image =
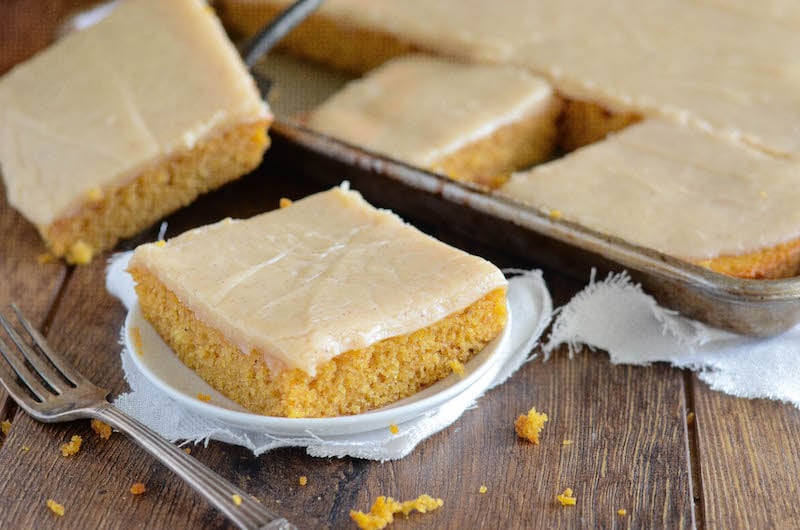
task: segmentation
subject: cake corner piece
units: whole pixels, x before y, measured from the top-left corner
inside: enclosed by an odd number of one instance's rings
[[[99,252],[113,247],[118,240],[134,235],[162,217],[193,201],[198,196],[257,168],[270,141],[266,133],[273,117],[214,13],[198,0],[159,2],[155,0],[123,0],[108,17],[90,28],[72,33],[0,78],[0,165],[8,202],[35,225],[51,253],[72,263],[87,263]]]

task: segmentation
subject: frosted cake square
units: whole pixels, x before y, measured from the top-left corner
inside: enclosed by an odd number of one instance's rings
[[[238,55],[212,10],[199,0],[128,0],[121,2],[107,18],[86,30],[73,33],[0,78],[0,165],[9,203],[35,224],[52,253],[82,264],[98,252],[112,247],[121,238],[131,236],[163,216],[193,201],[196,197],[250,171],[259,164],[269,141],[266,132],[272,117]]]
[[[411,55],[392,60],[360,79],[352,81],[311,112],[308,123],[311,128],[344,141],[407,163],[461,180],[496,188],[513,171],[541,162],[552,154],[557,136],[557,121],[561,108],[561,101],[548,83],[534,75],[514,67],[466,64],[422,55]]]
[[[795,207],[800,199],[800,175],[794,161],[774,157],[701,131],[656,120],[647,120],[560,159],[514,175],[498,192],[526,203],[555,218],[571,221],[605,234],[691,262],[721,273],[744,278],[777,278],[795,276],[800,270],[800,211]]]
[[[217,390],[248,409],[261,414],[292,417],[316,417],[355,414],[404,398],[450,374],[455,360],[463,364],[499,334],[506,322],[505,278],[490,262],[443,244],[407,224],[391,212],[373,208],[356,192],[336,188],[307,197],[283,208],[245,220],[226,220],[187,232],[166,242],[146,244],[137,248],[129,265],[143,313],[183,362]]]

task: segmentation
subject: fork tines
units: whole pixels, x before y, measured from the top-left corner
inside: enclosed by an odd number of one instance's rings
[[[22,314],[16,305],[12,304],[16,317],[31,340],[41,353],[37,353],[33,347],[25,340],[4,315],[0,312],[0,323],[5,330],[15,347],[11,347],[6,341],[0,338],[0,352],[17,377],[27,386],[27,391],[42,402],[54,393],[61,394],[67,390],[74,388],[85,379],[80,374],[51,349],[44,338]],[[0,372],[0,378],[12,396],[21,397],[15,394],[26,390],[17,383],[17,393],[9,386],[17,381],[4,365]]]

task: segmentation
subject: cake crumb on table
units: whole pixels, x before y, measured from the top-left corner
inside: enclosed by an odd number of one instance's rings
[[[187,455],[191,455],[191,449],[190,447],[186,447],[182,449]]]
[[[548,421],[548,417],[546,414],[537,412],[535,408],[531,408],[527,414],[528,415],[520,415],[515,422],[515,430],[519,437],[527,439],[533,443],[538,444],[539,442],[539,435],[544,426],[544,423]]]
[[[146,487],[144,483],[140,482],[135,482],[130,488],[130,493],[134,495],[140,495],[146,492]]]
[[[380,496],[376,499],[371,508],[369,513],[353,510],[350,511],[350,516],[356,523],[361,530],[381,530],[394,521],[394,515],[398,513],[402,513],[407,516],[411,511],[416,510],[423,513],[437,509],[443,505],[443,499],[436,499],[426,494],[424,494],[413,500],[402,502],[397,501],[390,497]]]
[[[485,494],[488,490],[487,486],[483,485],[481,485],[479,489],[479,493],[481,494]]]
[[[207,394],[202,393],[198,393],[197,395],[197,399],[204,402],[210,402],[211,400],[211,396]]]
[[[556,497],[557,501],[563,506],[571,506],[576,504],[576,499],[573,494],[573,490],[570,488],[566,488],[563,493]]]
[[[58,262],[58,258],[49,252],[45,252],[37,255],[36,259],[39,264],[50,264]]]
[[[390,432],[394,435],[400,434],[399,433],[399,428],[395,423],[391,423],[389,427]]]
[[[240,506],[242,504],[242,500],[241,496],[237,494],[233,494],[232,497],[232,499],[234,503],[236,506]]]
[[[562,445],[565,446],[571,445],[574,444],[574,441],[570,439],[566,439],[562,441]]]
[[[7,436],[9,433],[11,429],[12,425],[11,421],[7,419],[1,421],[0,424],[0,430],[2,434]]]
[[[80,450],[82,442],[82,437],[78,435],[73,435],[70,440],[70,441],[62,445],[61,445],[60,449],[62,456],[66,457],[77,454]]]
[[[90,263],[95,253],[95,249],[85,242],[79,239],[79,240],[70,246],[66,257],[68,262],[78,265],[85,265]]]
[[[449,366],[453,372],[459,376],[463,377],[465,373],[465,369],[463,364],[459,360],[454,359],[448,362]]]
[[[22,445],[21,447],[21,451],[26,452],[28,452],[30,449],[31,448],[26,445]]]
[[[63,505],[58,503],[52,499],[48,499],[46,502],[47,507],[55,514],[60,517],[64,515],[65,509]]]
[[[687,415],[686,420],[688,425],[693,425],[696,417],[694,412],[689,412]]]
[[[94,432],[98,434],[101,439],[109,439],[112,433],[112,429],[111,426],[97,419],[92,419],[90,424],[91,428]]]
[[[627,510],[623,508],[622,508],[617,511],[617,513],[618,515],[623,516],[627,515]]]
[[[299,477],[299,485],[302,486],[306,486],[308,481],[307,477],[304,475],[303,475]]]

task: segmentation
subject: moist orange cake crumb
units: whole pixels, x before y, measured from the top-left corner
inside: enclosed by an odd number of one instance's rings
[[[688,425],[692,425],[694,422],[696,417],[694,412],[689,412],[687,415],[686,420]]]
[[[2,422],[0,422],[0,433],[1,431],[3,435],[8,435],[12,426],[12,425],[11,421],[6,419],[7,420],[2,420]]]
[[[611,133],[621,130],[632,124],[636,123],[642,119],[638,114],[630,112],[612,112],[597,103],[577,100],[568,100],[565,104],[559,121],[559,147],[562,152],[569,152],[602,140]]]
[[[376,499],[371,508],[369,513],[365,513],[360,511],[350,510],[350,517],[354,520],[361,530],[381,530],[394,521],[394,515],[398,513],[402,513],[407,516],[411,511],[416,510],[423,513],[437,509],[443,505],[443,499],[436,499],[426,494],[424,494],[415,499],[403,502],[397,501],[390,497],[380,496]]]
[[[58,503],[52,499],[48,499],[46,502],[47,507],[54,513],[58,516],[63,516],[65,512],[65,509],[63,505]]]
[[[241,505],[242,501],[242,500],[241,496],[237,494],[233,494],[232,497],[232,499],[235,505],[237,506]]]
[[[279,201],[279,207],[281,208],[285,208],[291,205],[293,201],[291,199],[285,198],[281,198]]]
[[[65,457],[77,454],[80,450],[82,442],[82,437],[78,435],[72,435],[70,442],[63,444],[60,448],[61,454]]]
[[[133,495],[140,495],[146,492],[146,487],[144,483],[140,482],[136,482],[131,486],[130,491]]]
[[[485,485],[481,485],[479,489],[479,493],[481,494],[485,494],[488,490],[488,489]]]
[[[197,399],[204,402],[210,402],[211,400],[211,396],[207,394],[202,393],[198,393],[197,395]]]
[[[302,486],[306,486],[308,481],[307,477],[304,475],[303,475],[299,477],[299,485]]]
[[[395,435],[399,434],[399,428],[396,424],[392,423],[389,427],[390,432]]]
[[[556,497],[557,501],[563,506],[570,506],[576,504],[576,499],[573,495],[573,490],[570,488],[566,488],[563,493]]]
[[[37,255],[36,259],[39,264],[47,264],[56,263],[59,259],[51,253],[45,252]]]
[[[548,416],[543,413],[538,413],[535,408],[531,408],[527,414],[528,415],[520,415],[515,422],[515,430],[519,437],[527,439],[533,443],[538,444],[539,442],[539,435],[544,426],[544,423],[548,421]]]
[[[142,355],[142,342],[141,331],[138,326],[133,326],[130,330],[131,337],[135,351],[137,355]]]
[[[465,369],[463,364],[457,360],[450,360],[449,365],[452,370],[456,375],[464,377],[463,376],[465,372]]]
[[[66,254],[67,260],[71,263],[79,265],[84,265],[88,264],[99,250],[91,246],[82,239],[78,239],[75,243],[71,244]]]
[[[112,433],[112,429],[111,426],[97,419],[92,419],[90,425],[91,425],[91,429],[99,435],[101,439],[109,439]]]
[[[623,508],[622,508],[617,511],[617,513],[618,515],[623,516],[627,515],[627,510]]]

